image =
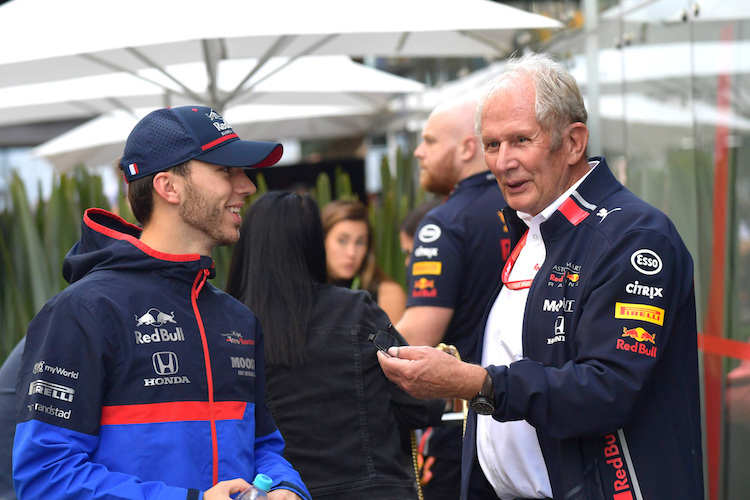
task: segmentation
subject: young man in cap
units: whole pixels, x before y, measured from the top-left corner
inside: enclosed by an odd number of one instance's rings
[[[206,282],[214,273],[211,248],[236,242],[245,198],[256,190],[243,169],[274,165],[282,156],[281,144],[240,140],[217,112],[199,105],[153,111],[137,124],[128,139],[120,165],[129,184],[128,197],[141,229],[100,208],[85,211],[81,238],[64,259],[63,274],[72,285],[49,301],[30,324],[17,387],[19,413],[14,448],[14,480],[18,498],[109,498],[225,500],[246,488],[257,472],[273,478],[271,500],[310,498],[300,476],[282,456],[284,444],[264,400],[263,338],[258,320],[245,306]]]

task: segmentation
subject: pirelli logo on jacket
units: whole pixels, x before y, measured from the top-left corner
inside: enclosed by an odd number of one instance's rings
[[[415,276],[428,275],[442,275],[442,262],[432,261],[423,261],[421,262],[415,262],[413,265],[412,274]]]
[[[664,309],[653,306],[641,304],[627,303],[617,302],[615,305],[615,318],[617,319],[640,320],[663,326],[664,320]]]

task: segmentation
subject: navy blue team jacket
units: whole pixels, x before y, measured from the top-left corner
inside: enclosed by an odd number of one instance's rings
[[[466,497],[476,453],[476,418],[493,418],[500,421],[525,419],[536,428],[556,500],[703,499],[703,489],[696,316],[692,259],[669,218],[628,191],[612,175],[603,157],[596,157],[597,167],[541,228],[546,247],[546,260],[531,285],[524,315],[523,332],[524,359],[507,366],[489,366],[495,387],[496,412],[490,417],[469,413],[463,457],[462,499]],[[505,213],[514,247],[528,227],[507,207]]]
[[[258,320],[244,305],[205,281],[213,271],[212,258],[198,255],[171,255],[155,251],[138,241],[140,229],[101,209],[89,209],[84,216],[81,239],[66,256],[63,272],[71,285],[51,299],[29,325],[18,385],[18,422],[14,448],[14,479],[18,498],[167,499],[197,499],[216,482],[241,477],[251,482],[258,471],[273,478],[274,486],[293,490],[304,498],[310,498],[299,476],[282,456],[284,444],[264,399],[263,339]]]

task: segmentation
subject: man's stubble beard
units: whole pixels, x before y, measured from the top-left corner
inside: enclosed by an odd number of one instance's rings
[[[203,234],[212,241],[212,246],[223,246],[235,243],[237,241],[239,234],[237,230],[233,230],[228,234],[224,227],[224,223],[223,218],[225,209],[214,204],[204,195],[197,192],[193,187],[191,183],[187,183],[185,190],[185,202],[180,206],[179,213],[183,221],[192,228],[197,230]]]

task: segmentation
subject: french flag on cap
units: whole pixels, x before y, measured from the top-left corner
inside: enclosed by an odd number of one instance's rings
[[[131,176],[136,175],[138,172],[138,168],[136,163],[132,163],[128,165],[129,172]]]

